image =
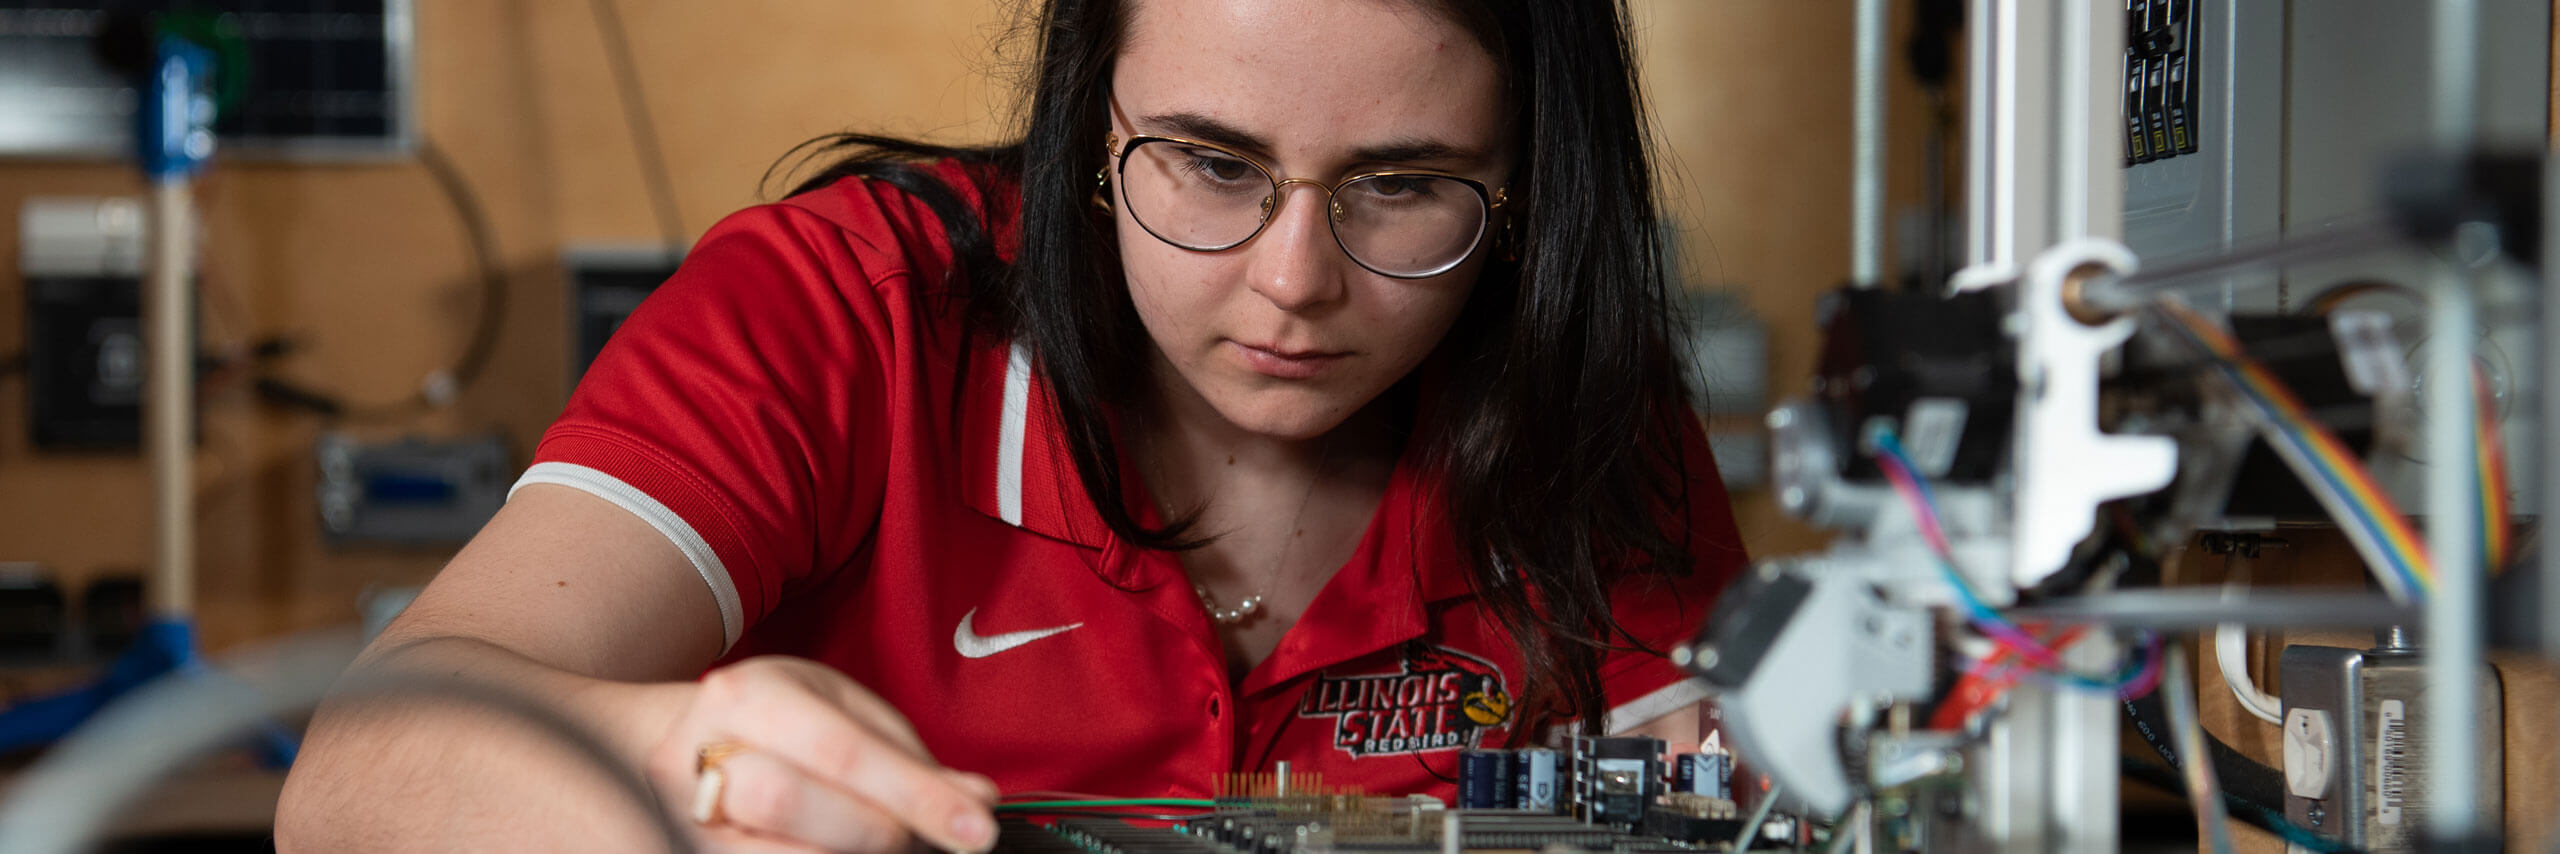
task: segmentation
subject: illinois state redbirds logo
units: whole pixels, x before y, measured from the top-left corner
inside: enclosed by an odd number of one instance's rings
[[[1344,675],[1324,674],[1303,694],[1297,715],[1302,718],[1334,718],[1333,745],[1354,758],[1476,748],[1484,742],[1483,733],[1511,722],[1513,701],[1499,669],[1486,660],[1454,649],[1417,642],[1404,647],[1398,667],[1394,672]]]

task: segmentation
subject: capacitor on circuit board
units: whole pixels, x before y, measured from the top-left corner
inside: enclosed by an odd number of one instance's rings
[[[1543,748],[1529,748],[1517,751],[1514,760],[1514,794],[1517,808],[1548,813],[1556,812],[1558,806],[1559,752]]]
[[[1730,799],[1731,754],[1719,751],[1680,754],[1674,758],[1675,782],[1674,791],[1722,799]]]
[[[1460,753],[1460,807],[1470,809],[1510,809],[1515,807],[1514,755],[1510,751],[1494,750],[1467,750]]]

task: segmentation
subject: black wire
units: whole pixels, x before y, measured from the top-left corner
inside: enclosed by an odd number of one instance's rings
[[[672,178],[659,143],[638,76],[637,67],[625,29],[612,0],[590,0],[591,11],[605,44],[607,59],[613,73],[635,149],[641,163],[655,214],[672,261],[680,260],[684,250],[686,232],[676,205]]]
[[[2285,785],[2280,771],[2244,755],[2208,731],[2201,734],[2228,811],[2235,818],[2290,840],[2298,836],[2334,841],[2325,836],[2292,824],[2283,815]],[[2184,767],[2171,739],[2165,703],[2157,692],[2122,703],[2134,726],[2134,731],[2168,763],[2170,776],[2167,783],[2143,777],[2137,765],[2148,765],[2130,757],[2124,759],[2125,770],[2135,777],[2179,793],[2186,793],[2186,786],[2177,769]],[[2343,845],[2329,850],[2346,850]]]
[[[445,154],[430,142],[421,142],[416,155],[463,227],[482,292],[479,311],[472,330],[456,360],[445,372],[457,393],[477,380],[492,361],[509,300],[509,283],[502,269],[491,220],[473,188]],[[304,410],[329,418],[378,419],[408,415],[434,408],[424,389],[391,402],[357,403],[270,375],[259,376],[253,384],[262,398],[275,405]]]
[[[2264,805],[2281,806],[2286,788],[2281,772],[2241,753],[2207,731],[2204,742],[2222,789],[2236,798]],[[2164,703],[2156,693],[2125,702],[2126,711],[2135,724],[2135,731],[2174,767],[2183,768],[2183,762],[2169,742],[2168,717]]]
[[[1457,777],[1444,775],[1430,765],[1420,752],[1408,753],[1427,774],[1441,782],[1454,785],[1460,782]]]
[[[469,385],[481,375],[493,356],[508,299],[508,282],[502,269],[491,220],[470,185],[440,149],[430,144],[422,144],[418,152],[421,163],[427,168],[466,230],[476,270],[484,284],[479,316],[466,345],[449,373],[457,388]]]
[[[2242,799],[2225,792],[2222,797],[2232,817],[2271,833],[2288,842],[2298,844],[2323,854],[2355,854],[2357,849],[2292,823],[2279,811],[2258,803]],[[2172,794],[2184,795],[2187,790],[2181,771],[2156,763],[2125,755],[2119,759],[2120,768],[2127,777]],[[2319,844],[2308,844],[2315,839]]]

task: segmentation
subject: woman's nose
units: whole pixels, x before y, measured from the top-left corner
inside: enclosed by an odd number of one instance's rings
[[[1254,255],[1249,271],[1252,289],[1281,309],[1295,313],[1311,310],[1342,298],[1346,290],[1345,265],[1349,262],[1333,236],[1331,214],[1335,207],[1328,191],[1310,181],[1288,181],[1276,190],[1273,219],[1246,249]]]

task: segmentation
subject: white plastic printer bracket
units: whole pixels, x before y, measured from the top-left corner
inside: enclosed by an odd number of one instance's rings
[[[2067,282],[2075,276],[2120,277],[2134,272],[2138,264],[2132,252],[2114,240],[2083,237],[2063,242],[2039,254],[2026,268],[2017,297],[2019,392],[2017,438],[2013,450],[2015,543],[2011,556],[2011,581],[2020,588],[2032,587],[2063,568],[2076,544],[2091,534],[2100,505],[2108,500],[2155,491],[2167,485],[2175,474],[2176,450],[2171,438],[2101,433],[2096,418],[2101,359],[2133,334],[2135,321],[2121,317],[2093,327],[2069,315],[2063,299]]]

